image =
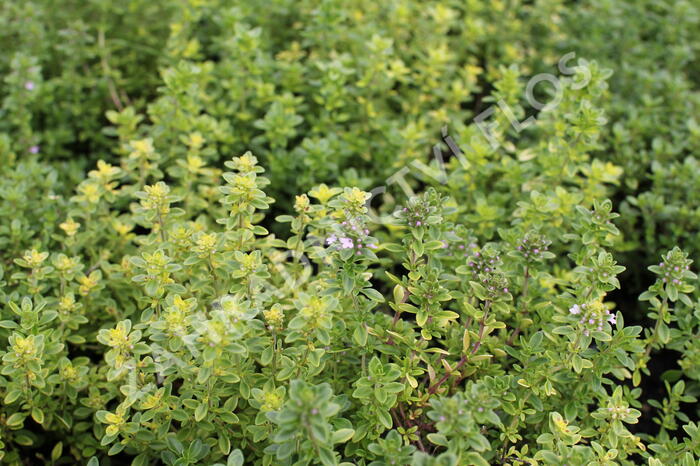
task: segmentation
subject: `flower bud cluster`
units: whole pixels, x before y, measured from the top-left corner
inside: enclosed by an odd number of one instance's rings
[[[631,415],[631,409],[627,407],[613,406],[607,408],[607,411],[611,419],[616,420]]]
[[[496,271],[501,263],[500,256],[497,252],[487,249],[479,249],[476,244],[473,243],[469,245],[469,250],[464,255],[468,257],[466,265],[472,274],[472,278],[476,279],[483,274],[490,274]]]
[[[508,281],[503,273],[495,270],[479,274],[479,283],[485,288],[490,300],[495,300],[503,297],[509,294]]]
[[[280,305],[276,304],[269,309],[263,311],[263,315],[266,322],[268,330],[279,330],[283,328],[284,320],[284,314],[282,309]]]
[[[403,207],[398,215],[405,220],[408,226],[420,227],[427,226],[427,213],[422,209],[418,206],[414,206],[413,210],[408,207]]]
[[[444,200],[435,190],[428,190],[423,196],[413,198],[403,207],[399,208],[394,214],[396,217],[405,222],[408,227],[422,228],[431,224],[435,224],[441,221],[440,214]]]
[[[204,258],[208,257],[216,252],[217,241],[218,239],[216,233],[211,233],[209,234],[201,232],[197,237],[194,244],[193,250],[199,257]]]
[[[145,196],[141,196],[141,204],[145,209],[154,211],[160,215],[166,215],[170,210],[170,204],[172,201],[172,196],[169,195],[171,189],[163,182],[156,183],[156,184],[144,187]]]
[[[547,253],[547,252],[552,242],[542,235],[535,233],[528,233],[521,240],[516,249],[528,262],[541,260],[551,253]]]
[[[672,283],[679,286],[687,276],[686,271],[689,271],[692,260],[688,259],[686,254],[679,250],[672,250],[663,257],[663,261],[658,264],[660,270],[658,274],[662,276],[661,280],[665,283]]]

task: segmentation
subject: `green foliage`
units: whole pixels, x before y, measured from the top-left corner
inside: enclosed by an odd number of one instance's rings
[[[700,296],[693,265],[698,259],[697,160],[697,7],[689,2],[416,2],[269,1],[190,0],[183,2],[64,2],[59,10],[49,2],[35,0],[1,5],[0,115],[0,459],[6,464],[281,465],[695,464],[700,458]],[[557,82],[531,88],[531,77],[547,72]]]

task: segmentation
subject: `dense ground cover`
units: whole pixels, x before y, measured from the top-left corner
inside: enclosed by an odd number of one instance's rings
[[[223,0],[88,2],[6,1],[0,7],[0,342],[0,455],[7,464],[534,464],[696,464],[700,457],[700,304],[694,271],[700,258],[698,197],[700,5],[696,2],[526,1],[271,1]]]

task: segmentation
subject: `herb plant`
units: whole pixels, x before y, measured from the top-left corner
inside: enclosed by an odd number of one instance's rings
[[[700,307],[697,271],[697,105],[698,7],[691,2],[560,2],[274,1],[262,9],[259,2],[218,0],[98,2],[68,2],[57,10],[51,1],[33,0],[0,5],[0,39],[6,51],[0,62],[0,460],[6,464],[261,465],[695,465],[700,459]]]

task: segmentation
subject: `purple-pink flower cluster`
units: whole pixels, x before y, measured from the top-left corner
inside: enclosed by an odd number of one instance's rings
[[[677,285],[680,284],[683,279],[683,271],[689,270],[689,265],[682,265],[666,264],[663,262],[659,263],[659,267],[663,269],[662,274],[662,281],[665,283],[672,283]]]
[[[589,336],[591,331],[602,331],[605,323],[612,325],[616,324],[616,316],[612,313],[601,303],[596,302],[588,304],[586,303],[579,305],[580,304],[575,304],[570,307],[569,312],[572,316],[579,318],[578,322],[583,328],[584,335]]]
[[[451,257],[468,257],[478,251],[478,245],[472,242],[467,244],[466,241],[461,240],[456,242],[450,242],[446,240],[443,240],[443,251],[446,256]]]
[[[401,211],[403,215],[406,219],[408,226],[412,226],[419,227],[426,225],[425,217],[419,213],[414,211],[409,211],[408,207],[404,207]]]
[[[370,232],[362,221],[354,218],[349,218],[338,224],[333,228],[334,232],[329,235],[325,240],[326,244],[329,248],[334,248],[340,250],[355,250],[357,255],[361,255],[364,249],[376,249],[376,245],[373,238],[369,236]]]

